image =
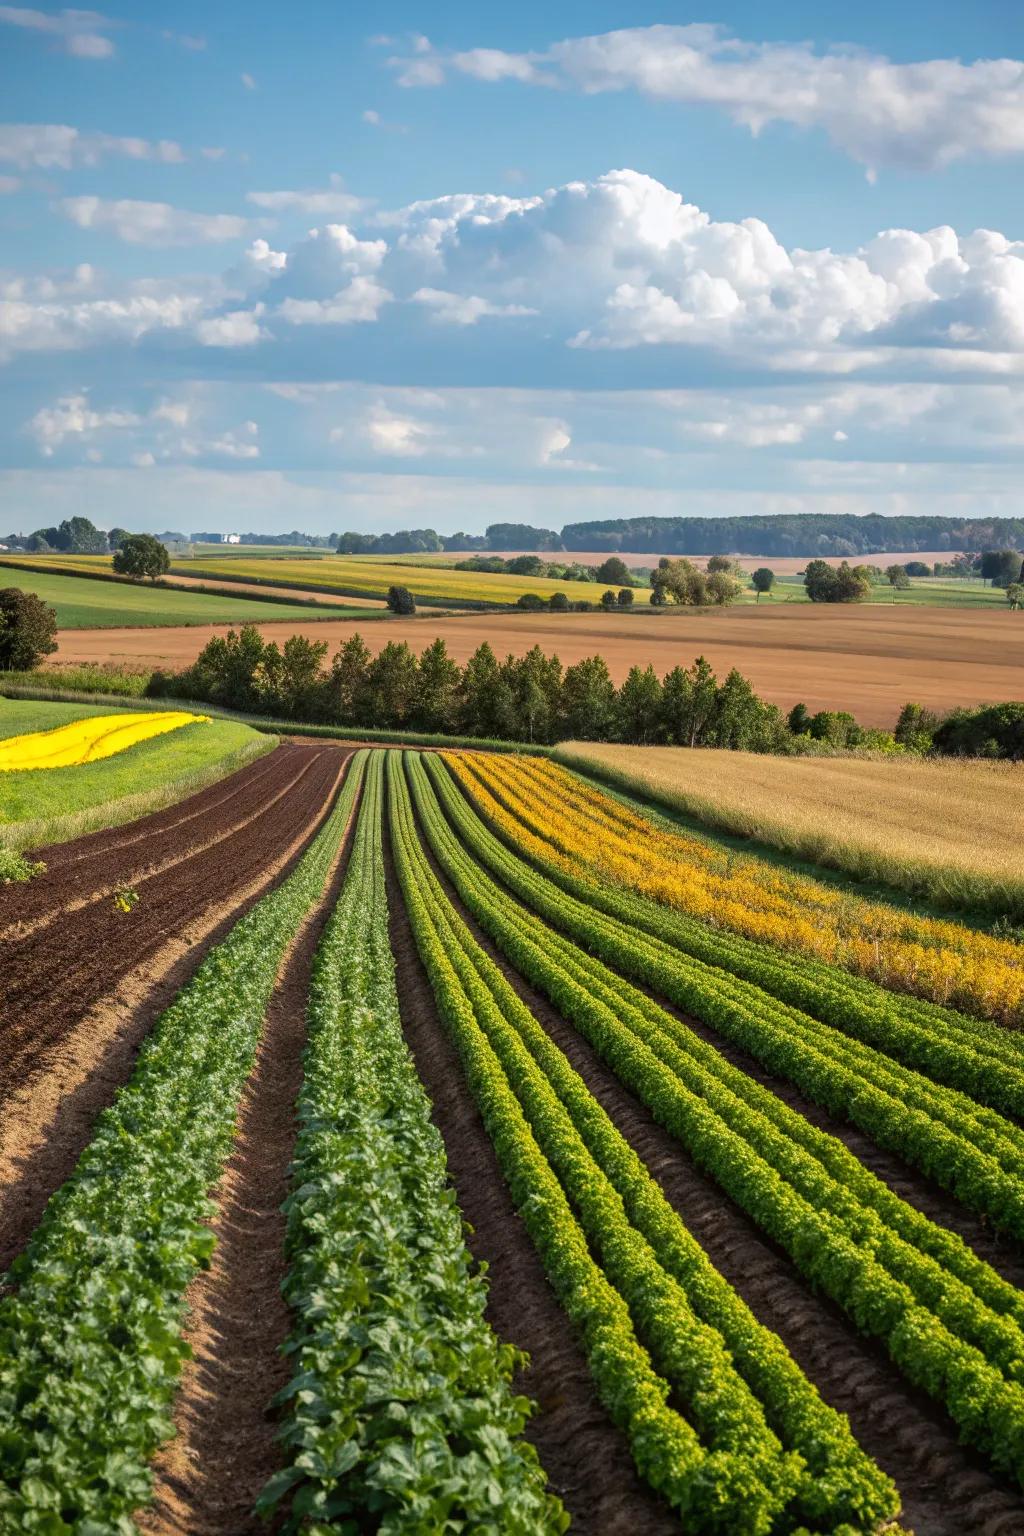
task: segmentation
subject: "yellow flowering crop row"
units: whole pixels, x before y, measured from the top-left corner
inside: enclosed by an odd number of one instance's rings
[[[662,829],[554,763],[545,760],[469,753],[445,753],[449,765],[484,815],[523,851],[593,878],[609,880],[715,926],[779,948],[799,952],[875,980],[885,986],[1009,1024],[1024,1023],[1024,947],[949,921],[924,917],[898,907],[869,901],[837,886],[787,872],[756,856],[736,854],[707,841]]]
[[[208,721],[210,717],[182,711],[121,713],[89,717],[49,731],[24,734],[0,742],[0,771],[20,771],[81,765],[117,754],[136,744],[192,723]]]

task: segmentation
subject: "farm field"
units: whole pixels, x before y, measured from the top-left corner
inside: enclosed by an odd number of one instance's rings
[[[272,750],[276,740],[236,721],[213,720],[140,743],[114,757],[70,767],[4,772],[0,777],[0,848],[29,848],[73,837],[97,828],[111,826],[182,799]],[[96,705],[0,699],[0,741],[31,733],[50,731],[97,715]]]
[[[631,666],[652,664],[659,675],[703,653],[720,676],[737,666],[761,696],[787,710],[800,700],[812,710],[842,708],[852,711],[863,724],[891,727],[904,703],[911,699],[937,711],[1018,697],[1024,661],[1024,623],[1006,607],[994,612],[945,610],[913,606],[841,607],[779,604],[730,610],[665,610],[638,613],[419,615],[364,627],[364,639],[374,653],[389,641],[406,641],[419,652],[440,634],[460,665],[486,640],[499,656],[524,654],[535,644],[568,664],[595,653],[603,656],[616,683],[623,681]],[[63,636],[57,661],[70,663],[106,662],[145,669],[187,666],[217,630],[210,626],[190,629],[80,631]],[[293,625],[294,630],[328,641],[332,651],[353,633],[350,622]]]
[[[1018,851],[1024,839],[1024,769],[1019,764],[953,759],[942,760],[791,757],[654,746],[637,748],[604,743],[572,742],[560,744],[555,755],[568,766],[589,772],[715,828],[773,846],[859,878],[903,888],[944,905],[985,908],[1024,917],[1024,884]]]
[[[55,609],[59,630],[114,628],[127,624],[140,627],[151,627],[258,622],[291,623],[332,617],[329,612],[313,610],[300,604],[269,603],[249,597],[174,590],[158,585],[86,580],[84,576],[32,570],[0,562],[0,586],[13,585],[32,592]],[[372,617],[353,606],[352,616]],[[96,557],[109,568],[109,557]]]
[[[223,560],[202,556],[192,560],[171,562],[175,574],[238,577],[296,587],[314,594],[324,591],[355,597],[385,597],[390,584],[405,584],[421,603],[442,606],[449,604],[471,607],[515,605],[521,595],[531,592],[547,599],[556,591],[566,591],[569,596],[601,597],[599,589],[574,591],[574,584],[539,578],[468,572],[435,564],[402,564],[398,575],[396,561],[363,556],[330,556],[312,561],[299,559],[251,562],[233,557]],[[637,588],[635,602],[649,602],[649,591]]]
[[[414,1504],[420,1530],[494,1525],[520,1536],[575,1530],[730,1536],[880,1536],[895,1526],[935,1536],[998,1536],[1024,1524],[1024,1129],[1024,974],[1019,945],[900,908],[888,909],[645,818],[556,763],[528,757],[287,745],[158,815],[45,850],[46,874],[0,892],[3,1069],[13,1111],[0,1130],[0,1269],[15,1260],[0,1300],[0,1524],[25,1530],[80,1526],[243,1535],[276,1526],[370,1529]],[[125,912],[111,898],[128,886],[137,899]]]

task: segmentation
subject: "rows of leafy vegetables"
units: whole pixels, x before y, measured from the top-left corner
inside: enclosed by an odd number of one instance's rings
[[[492,836],[472,811],[438,758],[426,759],[430,781],[458,838],[437,838],[435,851],[472,914],[520,972],[550,999],[689,1153],[791,1258],[805,1277],[842,1307],[862,1331],[879,1339],[911,1382],[934,1397],[957,1423],[962,1437],[1024,1483],[1024,1298],[955,1236],[901,1200],[832,1137],[820,1132],[617,973],[644,963],[644,936],[569,898]],[[439,825],[422,777],[415,781],[428,834]],[[708,975],[709,1001],[697,991],[693,1012],[711,1012],[719,977]],[[468,857],[466,850],[501,879],[500,885]],[[614,957],[617,971],[602,962]]]
[[[287,1463],[265,1488],[258,1508],[284,1517],[283,1530],[486,1531],[532,1536],[563,1531],[569,1522],[558,1500],[548,1494],[534,1448],[520,1438],[531,1405],[510,1386],[520,1355],[498,1340],[485,1319],[487,1288],[466,1247],[459,1210],[447,1181],[444,1147],[402,1033],[389,931],[382,842],[382,754],[372,754],[343,890],[314,960],[292,1191],[286,1204],[289,1269],[285,1289],[294,1320],[289,1344],[294,1376],[281,1395]]]
[[[553,859],[542,863],[545,875],[568,892],[670,944],[675,949],[754,983],[758,988],[842,1033],[844,1046],[853,1040],[879,1048],[888,1056],[1007,1115],[1024,1115],[1024,1034],[908,994],[890,992],[876,983],[806,956],[794,955],[665,907],[647,896],[570,870]],[[449,754],[460,780],[484,806],[489,798],[517,822],[526,822],[542,838],[544,827],[530,820],[521,787],[512,789],[486,769],[479,754]],[[548,783],[531,788],[549,818],[558,816],[558,792]]]
[[[8,1290],[0,1302],[0,1529],[46,1536],[90,1536],[135,1530],[130,1513],[147,1502],[152,1488],[148,1461],[173,1430],[171,1407],[186,1347],[181,1336],[186,1289],[200,1267],[207,1266],[216,1240],[207,1222],[215,1209],[208,1195],[230,1154],[240,1097],[253,1066],[268,1003],[287,947],[320,895],[345,833],[366,764],[363,752],[352,758],[336,805],[292,874],[239,921],[159,1018],[141,1050],[131,1079],[97,1121],[95,1133],[71,1177],[53,1196],[33,1237],[4,1280]]]
[[[554,925],[617,969],[712,1027],[730,1043],[740,1046],[772,1073],[793,1083],[812,1101],[862,1130],[881,1147],[894,1151],[1002,1229],[1024,1237],[1024,1135],[1020,1128],[959,1090],[942,1085],[783,1002],[769,990],[680,950],[664,940],[608,914],[585,899],[593,887],[581,881],[579,898],[518,860],[500,873]]]
[[[825,1406],[774,1335],[761,1327],[711,1265],[671,1208],[648,1171],[462,923],[429,867],[421,846],[398,754],[389,760],[390,805],[396,862],[419,950],[511,1190],[556,1292],[582,1337],[599,1394],[629,1440],[638,1469],[680,1512],[689,1531],[763,1534],[811,1521],[817,1531],[872,1530],[899,1505],[891,1483],[858,1448],[844,1420]],[[422,807],[422,768],[412,761],[410,771]]]

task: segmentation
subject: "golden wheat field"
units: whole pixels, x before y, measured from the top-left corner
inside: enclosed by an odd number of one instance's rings
[[[1024,765],[973,760],[900,758],[794,758],[662,747],[639,747],[579,742],[560,745],[556,754],[570,766],[597,771],[601,776],[683,811],[716,828],[749,837],[865,879],[876,879],[945,903],[966,901],[992,910],[1024,913],[1024,880],[1019,853],[1024,835]]]

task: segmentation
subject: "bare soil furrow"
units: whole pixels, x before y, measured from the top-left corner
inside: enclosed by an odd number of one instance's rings
[[[253,803],[251,799],[238,803],[234,817],[205,818],[205,827],[190,827],[191,840],[181,837],[177,827],[154,841],[142,833],[135,841],[136,852],[132,856],[123,849],[105,859],[102,872],[93,866],[92,879],[86,878],[86,870],[76,864],[61,883],[62,893],[59,902],[50,901],[46,909],[33,916],[23,915],[0,931],[0,940],[9,943],[33,938],[52,923],[66,918],[89,904],[167,872],[226,840],[255,817],[265,815],[284,797],[294,792],[315,765],[312,760],[294,764],[291,776],[283,781],[275,780],[260,801]],[[28,896],[35,894],[33,881],[28,887]]]
[[[216,903],[165,942],[111,992],[71,1024],[47,1056],[45,1072],[31,1073],[8,1097],[0,1130],[0,1273],[23,1248],[53,1192],[66,1180],[91,1137],[96,1118],[131,1074],[138,1049],[156,1018],[196,971],[207,953],[262,896],[286,878],[300,857],[308,839],[305,827],[249,884]]]
[[[248,816],[226,840],[135,886],[140,899],[130,913],[121,912],[110,898],[95,901],[30,939],[5,945],[4,993],[0,1002],[0,1089],[7,1091],[23,1083],[26,1072],[45,1064],[49,1050],[82,1015],[132,972],[150,960],[167,940],[185,931],[208,910],[246,888],[299,839],[307,841],[326,814],[346,753],[336,748],[287,748],[280,749],[282,779],[287,783],[304,763],[309,764],[300,784],[264,815],[270,785],[264,784]]]

